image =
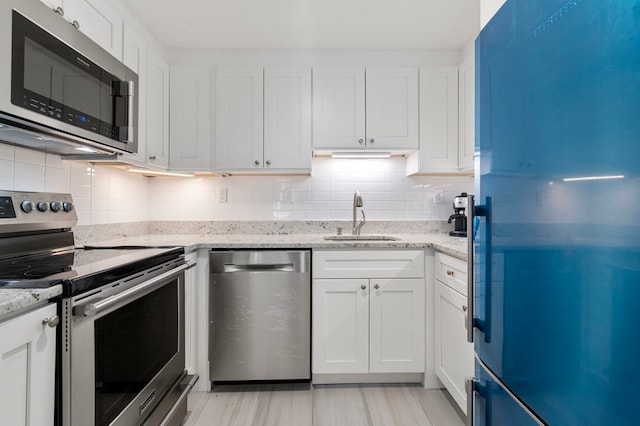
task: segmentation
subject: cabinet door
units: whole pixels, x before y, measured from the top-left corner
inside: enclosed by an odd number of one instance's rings
[[[146,148],[147,154],[147,163],[155,166],[168,167],[169,153],[169,66],[155,51],[149,50],[147,57],[147,130],[147,144]]]
[[[421,279],[372,279],[370,293],[370,373],[415,373],[424,372],[425,366],[425,281]]]
[[[363,149],[365,137],[365,73],[363,68],[313,68],[313,145],[315,149]]]
[[[52,9],[54,9],[54,10],[58,7],[63,7],[63,0],[39,0],[43,3]]]
[[[467,298],[435,279],[435,364],[436,374],[463,411],[466,412],[465,377],[473,376],[473,345],[467,342],[467,335],[465,325],[465,311],[467,304]]]
[[[420,172],[441,171],[458,171],[458,67],[430,67],[420,69],[420,141],[419,166]]]
[[[474,170],[473,157],[475,149],[475,63],[474,56],[470,56],[459,66],[459,159],[458,164],[460,169],[465,170]]]
[[[171,67],[170,76],[170,168],[174,170],[209,170],[210,160],[210,114],[209,101],[210,97],[209,82],[209,69],[205,67]]]
[[[366,145],[368,149],[418,149],[419,144],[418,129],[418,68],[367,68],[366,73]]]
[[[43,319],[56,316],[56,306],[52,304],[4,322],[0,323],[0,393],[0,410],[3,424],[12,425],[52,425],[54,421],[54,397],[56,329],[43,324]]]
[[[266,168],[287,169],[311,169],[311,72],[310,68],[265,68],[264,80],[264,159]]]
[[[147,82],[147,43],[141,36],[125,23],[123,30],[123,63],[129,68],[138,74],[138,152],[134,154],[124,153],[122,157],[123,161],[138,164],[144,163],[146,158],[146,132],[147,94],[146,90]]]
[[[218,67],[216,74],[216,130],[215,169],[223,171],[227,169],[263,169],[263,69],[259,67]]]
[[[312,293],[312,373],[316,374],[339,373],[367,373],[369,356],[369,279],[314,279]]]
[[[85,34],[104,49],[119,60],[122,60],[122,51],[123,19],[112,7],[110,3],[104,0],[64,0],[65,19],[71,22],[78,21],[79,25],[79,30]]]

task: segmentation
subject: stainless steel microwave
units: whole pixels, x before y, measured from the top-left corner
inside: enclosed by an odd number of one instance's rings
[[[138,78],[135,73],[38,0],[2,0],[0,7],[0,68],[0,141],[62,154],[137,152],[138,92]]]

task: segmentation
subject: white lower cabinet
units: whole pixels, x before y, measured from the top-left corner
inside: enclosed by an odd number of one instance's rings
[[[314,254],[314,275],[312,297],[312,373],[317,374],[408,373],[424,373],[425,331],[425,288],[423,255],[421,251],[404,251],[404,258],[411,262],[398,262],[398,251],[371,250],[367,251],[323,251],[318,255]],[[376,268],[366,268],[366,263],[397,265],[396,272],[391,266],[377,271],[382,277],[367,276],[367,272],[376,273]],[[323,269],[320,264],[335,264],[341,260],[344,278],[336,278],[336,268]],[[414,270],[415,278],[395,278],[396,275],[411,275]],[[362,274],[363,278],[349,278],[354,274]]]
[[[465,279],[466,276],[456,276],[456,270],[451,265],[458,265],[465,262],[437,252],[436,256],[435,301],[434,313],[435,319],[435,373],[466,415],[465,377],[473,376],[473,345],[467,342],[466,322],[467,296],[454,289],[458,279]],[[446,271],[446,277],[456,277],[447,283],[443,282],[441,270]]]
[[[54,425],[54,400],[56,329],[42,322],[56,315],[56,305],[52,304],[0,323],[0,413],[2,413],[2,424],[11,425]]]

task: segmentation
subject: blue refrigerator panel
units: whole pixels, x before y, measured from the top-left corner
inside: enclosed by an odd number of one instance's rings
[[[480,363],[476,360],[475,367],[475,374],[476,382],[474,396],[473,425],[478,426],[538,426],[540,425],[522,406],[520,402],[513,398],[498,380]]]
[[[636,384],[640,379],[640,243],[640,11],[640,0],[508,0],[479,36],[476,43],[477,85],[477,141],[479,186],[476,201],[484,212],[476,237],[475,310],[476,318],[475,351],[490,370],[546,423],[561,425],[637,424]]]

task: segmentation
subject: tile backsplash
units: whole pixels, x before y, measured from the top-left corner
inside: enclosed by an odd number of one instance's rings
[[[77,225],[83,225],[147,221],[149,216],[149,185],[148,178],[103,167],[95,166],[90,163],[63,160],[59,156],[0,143],[0,189],[5,190],[72,193],[79,221]]]
[[[334,221],[351,220],[353,195],[357,189],[362,195],[367,220],[446,220],[452,212],[453,197],[461,192],[473,192],[473,176],[405,176],[405,162],[403,158],[357,160],[314,158],[311,176],[247,176],[180,178],[151,178],[149,196],[150,208],[149,219],[153,221],[188,220],[240,220],[245,221],[258,220]],[[227,202],[220,202],[220,192]]]
[[[58,156],[0,143],[0,189],[30,191],[69,192],[73,194],[80,225],[95,225],[113,223],[154,221],[261,221],[265,220],[326,221],[351,220],[353,193],[357,190],[362,193],[367,220],[446,220],[451,213],[453,197],[461,192],[472,192],[474,183],[471,176],[405,176],[405,162],[402,157],[380,160],[349,160],[314,158],[311,176],[232,176],[228,177],[206,176],[193,178],[145,177],[89,163],[63,160]]]

